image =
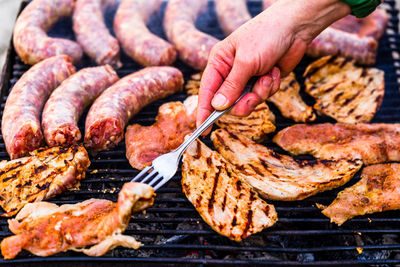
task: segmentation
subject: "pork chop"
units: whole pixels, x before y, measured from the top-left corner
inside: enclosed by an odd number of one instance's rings
[[[213,151],[200,141],[196,140],[193,144],[191,144],[183,156],[182,177],[182,185],[183,191],[199,213],[205,222],[213,228],[218,233],[236,241],[240,241],[245,238],[264,229],[272,226],[277,220],[277,215],[273,206],[268,204],[260,198],[257,193],[253,190],[237,176],[233,167],[230,163],[221,157],[217,152]]]
[[[354,65],[354,61],[350,61],[342,57],[333,57],[329,56],[317,60],[308,66],[304,74],[305,80],[305,91],[317,100],[313,108],[319,112],[335,119],[339,122],[350,123],[367,122],[371,121],[381,105],[384,95],[385,88],[384,81],[384,71],[374,68],[358,67]]]
[[[296,160],[289,156],[279,154],[264,146],[256,143],[244,136],[238,135],[223,129],[220,129],[213,132],[211,138],[217,150],[223,157],[234,165],[237,170],[236,173],[247,183],[256,190],[265,198],[275,200],[292,201],[301,200],[318,193],[338,187],[348,182],[361,167],[362,165],[361,161],[337,160]]]
[[[400,161],[400,124],[365,124],[361,123],[357,124],[349,124],[337,123],[335,124],[326,123],[311,125],[299,124],[288,127],[282,130],[274,137],[273,141],[281,147],[292,154],[296,155],[303,154],[310,154],[317,158],[324,159],[348,159],[350,160],[361,159],[365,165],[395,161]]]
[[[118,195],[118,203],[103,199],[91,199],[75,204],[67,204],[60,206],[46,202],[40,202],[28,204],[19,212],[15,219],[9,220],[9,228],[15,235],[3,239],[1,243],[1,251],[5,259],[13,259],[23,248],[36,256],[49,256],[59,252],[70,250],[80,251],[90,256],[100,256],[117,246],[121,246],[136,249],[142,244],[130,236],[122,235],[128,224],[132,214],[152,206],[154,194],[153,188],[145,184],[139,183],[126,183]]]

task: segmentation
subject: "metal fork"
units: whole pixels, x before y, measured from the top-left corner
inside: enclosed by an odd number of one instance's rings
[[[143,169],[136,177],[131,180],[133,182],[137,182],[146,183],[151,186],[156,190],[162,186],[174,176],[178,168],[180,160],[184,152],[193,141],[195,140],[207,129],[217,120],[223,115],[229,111],[246,93],[250,92],[256,80],[256,76],[250,79],[241,95],[232,106],[224,110],[220,111],[215,111],[192,133],[178,148],[173,151],[160,156],[153,160],[152,166],[148,166]],[[151,170],[150,174],[148,172]]]

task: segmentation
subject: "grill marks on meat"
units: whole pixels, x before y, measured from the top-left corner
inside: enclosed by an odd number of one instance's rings
[[[46,202],[31,203],[25,206],[14,219],[9,220],[9,228],[15,235],[4,239],[1,243],[1,251],[5,259],[12,259],[23,249],[27,250],[37,256],[48,256],[60,252],[71,250],[80,251],[90,256],[101,256],[109,250],[118,246],[122,246],[135,249],[139,248],[141,244],[132,237],[122,234],[128,225],[132,213],[138,212],[153,205],[154,189],[144,183],[125,183],[119,194],[117,203],[102,199],[90,199],[77,204],[67,204],[60,206]],[[93,246],[88,248],[85,246]]]
[[[211,138],[218,152],[227,160],[235,165],[236,173],[247,183],[256,190],[264,197],[268,199],[290,201],[300,200],[324,191],[338,187],[348,182],[361,167],[361,161],[335,160],[296,160],[288,156],[279,154],[262,145],[255,143],[248,138],[228,131],[223,129],[220,129],[213,132]]]
[[[346,124],[340,123],[334,124],[326,123],[324,124],[309,125],[301,124],[295,125],[284,129],[277,134],[273,140],[284,149],[295,155],[302,154],[311,154],[317,158],[326,159],[347,159],[351,160],[360,159],[367,165],[392,161],[400,161],[400,124]]]
[[[216,123],[219,127],[228,129],[231,131],[241,134],[250,138],[257,142],[261,142],[266,139],[266,134],[270,133],[275,131],[275,116],[270,110],[266,103],[260,103],[256,108],[249,116],[245,117],[239,117],[227,114],[221,117]]]
[[[14,46],[16,51],[24,63],[32,65],[50,57],[58,55],[68,55],[74,63],[80,60],[82,56],[82,50],[79,44],[73,41],[66,39],[49,37],[46,32],[61,18],[71,16],[74,9],[76,0],[35,0],[30,3],[22,12],[18,17],[14,28],[13,37]]]
[[[315,120],[316,116],[312,108],[305,103],[299,94],[300,90],[300,86],[296,79],[295,75],[292,71],[287,77],[281,79],[280,88],[277,92],[268,99],[268,101],[276,105],[284,117],[294,120],[296,122],[311,122]]]
[[[159,108],[159,112],[156,118],[156,123],[147,127],[136,124],[129,126],[125,135],[126,149],[126,155],[132,167],[138,169],[142,169],[146,166],[151,164],[154,159],[161,155],[169,152],[176,148],[184,141],[184,137],[192,132],[196,128],[195,119],[195,109],[192,108],[193,104],[197,106],[197,96],[190,96],[184,103],[180,102],[171,102],[164,104]]]
[[[90,164],[90,162],[86,151],[82,145],[75,145],[68,148],[60,147],[42,148],[32,152],[31,156],[18,159],[11,161],[2,161],[0,164],[0,205],[7,212],[2,216],[11,216],[17,213],[22,207],[28,203],[35,202],[50,198],[60,193],[66,189],[79,186],[79,181],[85,178],[85,174]]]
[[[316,103],[314,107],[317,111],[333,118],[340,122],[350,123],[365,122],[371,121],[378,110],[383,100],[384,92],[384,72],[374,68],[366,68],[356,67],[353,62],[341,57],[337,58],[328,56],[320,59],[309,65],[304,73],[306,89],[307,93],[316,99]]]
[[[390,210],[395,210],[400,209],[399,201],[400,195],[400,164],[396,163],[391,164],[381,164],[369,166],[363,169],[361,176],[361,180],[354,185],[339,192],[336,199],[327,207],[323,209],[322,213],[331,219],[331,222],[341,225],[346,221],[356,216],[361,215]]]
[[[256,192],[252,190],[249,186],[241,181],[232,165],[217,153],[213,151],[200,141],[196,140],[188,149],[183,156],[182,177],[182,185],[183,191],[207,224],[208,224],[218,233],[236,241],[240,241],[245,238],[264,229],[272,226],[277,220],[277,215],[273,206],[268,204],[260,198]]]

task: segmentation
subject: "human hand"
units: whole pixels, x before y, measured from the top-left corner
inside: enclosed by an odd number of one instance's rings
[[[308,44],[324,29],[332,23],[350,13],[350,6],[338,0],[280,0],[254,18],[243,25],[225,39],[214,46],[210,54],[207,66],[203,74],[200,86],[197,116],[197,125],[201,124],[215,109],[220,110],[225,109],[232,105],[240,95],[249,79],[254,76],[260,76],[252,91],[244,96],[232,109],[231,113],[238,116],[247,116],[260,103],[265,100],[279,89],[280,76],[285,76],[298,64],[306,51]],[[205,134],[210,133],[206,130]]]

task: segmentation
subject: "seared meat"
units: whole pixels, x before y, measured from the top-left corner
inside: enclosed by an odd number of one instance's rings
[[[11,216],[17,213],[22,207],[28,203],[35,202],[50,198],[58,194],[67,189],[79,186],[79,181],[85,178],[86,171],[90,164],[87,152],[82,145],[74,145],[70,147],[62,147],[42,148],[31,152],[31,156],[9,161],[2,161],[0,164],[0,205],[7,212],[1,216]]]
[[[170,102],[162,105],[159,109],[159,113],[156,119],[156,123],[147,127],[136,124],[129,126],[125,135],[126,149],[126,155],[132,167],[138,169],[142,169],[147,165],[151,165],[152,161],[159,156],[175,149],[184,141],[184,137],[195,129],[195,111],[197,104],[197,96],[190,96],[184,103],[180,102]]]
[[[187,94],[192,95],[198,95],[200,84],[201,79],[202,75],[202,72],[201,72],[199,73],[198,73],[191,75],[190,79],[186,82],[184,87]]]
[[[275,131],[275,116],[270,110],[266,103],[263,102],[257,106],[255,110],[246,117],[239,117],[228,114],[226,114],[219,119],[216,123],[219,127],[229,129],[229,130],[246,136],[257,142],[261,142],[265,140],[266,134],[270,133]]]
[[[347,159],[351,160],[360,159],[367,165],[392,161],[400,161],[400,124],[346,124],[340,123],[334,124],[327,123],[323,124],[310,125],[300,124],[283,129],[273,138],[275,142],[284,149],[295,155],[302,154],[311,154],[317,158],[326,159]]]
[[[355,66],[353,62],[341,57],[337,58],[329,56],[319,59],[308,66],[304,74],[306,87],[305,91],[316,99],[316,103],[314,107],[317,111],[333,118],[340,122],[350,123],[365,122],[370,122],[378,110],[382,102],[384,94],[384,72],[374,68],[364,68]]]
[[[240,241],[249,236],[273,225],[277,220],[277,215],[273,206],[268,204],[259,197],[247,184],[243,183],[236,173],[232,165],[217,153],[213,151],[200,141],[196,140],[188,149],[183,156],[182,177],[182,185],[183,191],[207,224],[208,224],[218,233],[236,241]]]
[[[361,215],[390,210],[395,210],[400,209],[400,164],[396,163],[391,164],[381,164],[369,166],[363,169],[361,176],[361,180],[354,185],[339,192],[333,203],[323,209],[322,213],[331,219],[331,221],[339,225],[343,224],[346,221],[358,215]]]
[[[237,135],[224,129],[220,129],[213,132],[211,138],[218,152],[227,160],[235,166],[237,175],[259,192],[264,198],[275,200],[291,201],[300,200],[324,191],[338,187],[348,182],[361,167],[362,165],[361,161],[335,160],[296,160],[288,156],[279,154],[262,145],[255,143],[245,136]]]
[[[120,191],[117,204],[105,199],[91,199],[75,204],[67,204],[60,206],[46,202],[40,202],[28,204],[19,212],[15,219],[9,220],[9,228],[15,235],[4,239],[1,243],[1,251],[5,259],[13,259],[23,248],[38,256],[48,256],[60,252],[71,250],[80,251],[90,256],[100,256],[117,246],[121,246],[136,249],[142,244],[130,236],[122,235],[127,226],[132,214],[152,206],[154,194],[153,188],[145,184],[137,183],[126,183]]]
[[[311,122],[315,120],[316,116],[312,108],[305,103],[299,94],[300,90],[300,86],[296,79],[295,75],[292,71],[288,76],[282,79],[280,83],[280,88],[275,94],[270,97],[267,101],[271,102],[276,105],[284,117],[291,119],[297,122]]]

